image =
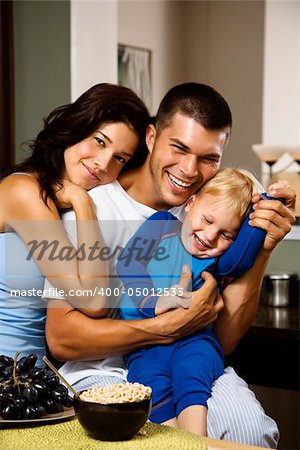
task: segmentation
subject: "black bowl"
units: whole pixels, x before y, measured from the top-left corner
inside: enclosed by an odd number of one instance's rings
[[[90,437],[105,441],[121,441],[131,439],[140,429],[145,423],[150,415],[152,403],[151,398],[136,402],[105,404],[87,401],[78,398],[74,398],[74,406],[77,418]]]

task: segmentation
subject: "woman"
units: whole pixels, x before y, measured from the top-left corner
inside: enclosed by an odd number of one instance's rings
[[[106,297],[100,295],[75,297],[72,293],[90,291],[97,287],[106,287],[107,266],[105,262],[85,257],[86,251],[96,242],[102,243],[102,237],[96,219],[93,202],[86,191],[96,186],[109,183],[116,179],[126,165],[133,167],[142,163],[146,155],[144,140],[146,128],[149,122],[149,114],[143,102],[128,88],[107,84],[97,84],[71,104],[57,108],[45,119],[43,129],[31,145],[32,155],[3,175],[0,187],[0,245],[2,258],[0,268],[0,353],[12,356],[18,351],[37,354],[40,360],[45,353],[45,306],[42,297],[45,275],[71,304],[87,315],[100,317],[107,313]],[[76,246],[81,252],[76,251],[66,234],[60,220],[59,208],[73,207],[76,215],[77,239]]]

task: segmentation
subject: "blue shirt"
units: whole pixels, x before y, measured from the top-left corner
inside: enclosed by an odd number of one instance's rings
[[[33,260],[27,260],[28,250],[23,242],[15,232],[0,233],[0,344],[0,353],[13,357],[17,351],[21,353],[20,357],[27,355],[31,353],[36,353],[39,359],[38,365],[44,365],[41,359],[45,354],[45,329],[46,311],[45,304],[41,297],[41,293],[44,285],[44,277]]]
[[[148,218],[129,241],[119,259],[117,266],[117,271],[122,281],[126,291],[121,300],[121,317],[125,319],[141,319],[155,316],[155,308],[158,296],[163,294],[164,290],[179,282],[183,265],[188,265],[192,271],[192,285],[190,290],[197,290],[204,284],[201,274],[204,270],[213,272],[215,267],[216,259],[212,258],[199,259],[189,254],[183,245],[180,238],[181,222],[168,211],[159,211]]]

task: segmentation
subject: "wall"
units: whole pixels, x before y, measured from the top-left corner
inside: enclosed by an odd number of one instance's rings
[[[234,119],[234,127],[229,149],[224,156],[224,164],[237,165],[250,168],[259,176],[260,166],[258,161],[253,155],[250,145],[261,140],[262,106],[263,35],[264,15],[264,3],[260,1],[247,1],[243,2],[229,1],[200,1],[153,1],[120,1],[118,14],[119,24],[119,42],[151,48],[153,52],[152,76],[153,80],[153,112],[155,112],[161,98],[168,89],[175,84],[187,81],[197,81],[210,84],[223,94],[228,101],[232,110]]]
[[[82,93],[95,84],[102,82],[117,83],[117,3],[115,0],[99,1],[91,1],[71,0],[71,95],[72,101],[79,97]]]
[[[264,88],[263,105],[263,142],[267,144],[281,144],[300,145],[300,32],[300,1],[283,0],[275,1],[266,0],[265,48]]]
[[[24,140],[34,137],[41,125],[41,120],[54,106],[70,101],[70,47],[71,51],[71,95],[72,101],[93,84],[103,81],[116,82],[117,74],[117,42],[150,48],[152,53],[153,114],[161,98],[170,87],[181,82],[192,80],[208,83],[216,87],[228,100],[234,115],[234,127],[230,146],[224,157],[224,163],[250,167],[256,172],[259,166],[250,149],[252,143],[261,141],[261,106],[263,2],[151,1],[73,1],[15,2],[16,80],[16,113],[17,145]],[[236,83],[237,75],[244,83]]]
[[[43,125],[42,120],[54,107],[70,102],[70,40],[69,35],[70,23],[69,1],[15,1],[14,6],[14,19],[15,71],[15,117],[16,161],[21,159],[25,156],[19,145],[26,140],[34,138]]]
[[[300,150],[300,34],[300,1],[283,1],[266,1],[265,34],[264,93],[263,98],[263,143],[287,146],[295,146]],[[297,193],[296,214],[300,217],[300,186],[299,165],[295,162],[289,165],[294,159],[288,154],[284,154],[271,169],[275,180],[284,178],[288,180]],[[262,175],[268,178],[269,168],[264,162],[262,166]],[[281,173],[287,166],[289,172],[295,173]]]
[[[273,253],[268,265],[266,273],[276,272],[274,273],[282,272],[293,273],[297,273],[300,279],[300,240],[292,240],[284,239],[276,248]]]
[[[186,29],[188,30],[189,48],[188,58],[186,62],[188,78],[208,83],[221,92],[227,100],[231,108],[233,116],[233,131],[228,150],[224,155],[223,164],[228,165],[248,167],[259,176],[261,167],[251,151],[251,145],[261,140],[262,116],[262,89],[263,55],[264,1],[228,1],[196,2],[187,2],[187,12]]]
[[[185,81],[185,69],[182,59],[186,48],[185,43],[185,26],[183,26],[184,14],[184,3],[180,1],[129,1],[123,0],[118,2],[118,42],[124,44],[142,47],[152,50],[151,76],[152,74],[152,108],[151,113],[155,114],[161,99],[168,89],[174,85]]]

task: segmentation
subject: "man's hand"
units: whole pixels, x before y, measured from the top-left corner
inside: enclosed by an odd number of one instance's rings
[[[296,193],[286,181],[281,180],[269,187],[267,194],[279,200],[262,200],[259,195],[254,196],[252,200],[254,204],[253,207],[254,211],[250,216],[250,225],[262,228],[267,232],[263,248],[270,253],[276,246],[291,230],[292,224],[295,223],[295,217],[294,212],[296,197]]]
[[[163,344],[169,344],[181,338],[192,334],[200,330],[215,320],[219,311],[223,308],[223,302],[216,290],[216,281],[210,273],[203,273],[204,284],[199,290],[192,293],[193,302],[190,308],[186,309],[181,308],[167,312],[156,317],[142,320],[116,320],[108,318],[92,319],[83,314],[78,310],[71,307],[67,302],[54,300],[53,307],[49,307],[48,301],[46,328],[47,340],[51,352],[57,359],[66,360],[102,359],[109,356],[125,354],[150,345]],[[183,273],[180,282],[187,290],[191,278],[190,271]]]
[[[213,276],[207,272],[202,272],[202,278],[204,279],[204,283],[202,287],[196,291],[192,292],[192,299],[191,306],[187,309],[180,308],[166,313],[157,317],[156,320],[164,321],[164,325],[159,325],[164,332],[163,335],[172,338],[172,341],[194,333],[200,330],[215,321],[219,312],[224,306],[223,301],[216,288],[217,284]],[[182,273],[179,284],[187,290],[191,279],[191,274],[190,269]]]

